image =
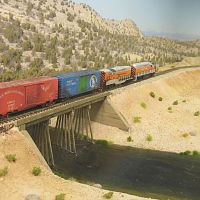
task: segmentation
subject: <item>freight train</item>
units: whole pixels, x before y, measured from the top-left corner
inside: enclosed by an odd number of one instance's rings
[[[90,92],[95,91],[101,92],[105,90],[109,87],[121,84],[127,81],[136,81],[141,78],[154,75],[156,71],[155,67],[152,63],[148,62],[140,62],[142,63],[137,63],[130,66],[120,66],[98,70],[87,70],[69,73],[65,73],[53,76],[40,77],[24,80],[20,80],[8,82],[0,83],[0,117],[4,117],[8,116],[8,114],[17,112],[44,105],[58,101],[62,101],[70,98],[85,94]]]

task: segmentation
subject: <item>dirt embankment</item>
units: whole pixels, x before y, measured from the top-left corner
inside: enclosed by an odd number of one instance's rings
[[[173,152],[180,152],[188,150],[196,150],[200,151],[200,116],[194,116],[195,112],[200,111],[200,70],[195,69],[191,70],[182,70],[157,77],[140,82],[121,89],[116,89],[111,96],[111,100],[128,121],[131,127],[131,133],[126,133],[115,128],[105,126],[95,123],[93,124],[96,138],[110,140],[121,145],[127,145],[141,148],[145,148]],[[131,136],[132,142],[127,141],[127,136]],[[155,93],[155,98],[150,96],[150,92]],[[162,101],[157,100],[162,96]]]
[[[0,200],[24,200],[28,194],[35,194],[40,196],[41,200],[55,200],[55,195],[62,193],[66,194],[65,199],[70,200],[97,200],[104,199],[103,195],[109,191],[102,190],[91,186],[80,184],[76,182],[60,178],[49,171],[39,162],[38,156],[36,153],[27,141],[24,135],[15,128],[5,135],[0,134],[0,170],[7,166],[8,167],[8,171],[7,175],[0,177]],[[121,193],[115,192],[112,199],[117,200],[140,200],[145,199]],[[6,160],[5,156],[9,154],[16,154],[17,159],[15,163],[11,163]],[[31,172],[34,166],[38,166],[42,169],[42,173],[38,176],[33,176]]]

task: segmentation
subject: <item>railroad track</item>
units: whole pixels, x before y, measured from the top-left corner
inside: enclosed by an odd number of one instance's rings
[[[66,101],[57,103],[43,108],[34,108],[31,110],[24,111],[19,114],[19,113],[8,118],[0,120],[0,133],[5,132],[6,132],[14,126],[16,121],[22,119],[23,119],[32,115],[38,114],[48,110],[50,110],[57,107],[63,106],[75,101],[81,100],[85,98],[87,98],[95,94],[93,93],[90,94],[74,98],[71,99]],[[196,67],[196,68],[200,68],[200,66],[183,66],[185,67],[173,68],[165,71],[159,72],[153,77],[163,75],[171,72],[180,70],[181,69],[188,69]],[[133,84],[133,82],[127,82],[123,84],[116,87],[110,88],[105,91],[112,91],[112,90]],[[143,80],[139,80],[138,82],[139,82]]]
[[[0,133],[5,132],[6,132],[13,127],[18,120],[27,118],[28,117],[32,116],[36,114],[39,114],[43,112],[48,111],[54,108],[61,107],[59,106],[64,106],[72,102],[76,102],[92,96],[95,94],[93,93],[92,93],[85,95],[70,99],[71,100],[66,100],[66,101],[53,104],[47,107],[41,108],[35,107],[37,108],[33,108],[30,110],[22,111],[20,115],[19,113],[13,115],[8,118],[2,119],[0,122]]]

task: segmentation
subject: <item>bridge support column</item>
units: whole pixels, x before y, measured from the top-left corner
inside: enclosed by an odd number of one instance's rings
[[[48,164],[54,166],[54,159],[53,154],[51,141],[49,129],[49,120],[48,120],[41,122],[35,125],[31,126],[30,131],[29,131],[33,139],[41,153],[44,157]]]
[[[76,141],[79,139],[85,138],[89,141],[93,142],[93,135],[92,130],[89,109],[90,111],[90,106],[86,106],[86,107],[79,108],[71,112],[60,115],[57,118],[56,124],[55,131],[52,135],[53,140],[55,145],[56,145],[72,153],[77,153],[76,146]]]

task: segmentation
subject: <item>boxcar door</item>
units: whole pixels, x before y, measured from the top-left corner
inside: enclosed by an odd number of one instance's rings
[[[41,96],[41,85],[39,84],[35,85],[31,85],[26,87],[26,101],[27,105],[31,105],[38,104],[40,102]]]
[[[80,86],[79,87],[80,93],[84,92],[88,90],[88,76],[84,76],[80,77]]]

